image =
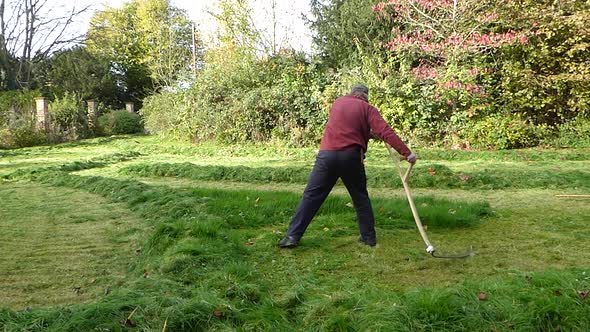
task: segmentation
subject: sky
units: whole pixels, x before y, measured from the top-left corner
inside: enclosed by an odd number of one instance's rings
[[[290,46],[297,50],[310,52],[312,40],[310,32],[304,23],[302,15],[309,15],[310,6],[309,4],[310,0],[276,0],[277,8],[277,15],[279,24],[277,28],[277,40],[279,45],[286,46]],[[204,37],[206,41],[210,42],[216,29],[215,21],[207,11],[215,11],[216,7],[216,0],[171,0],[172,4],[177,7],[184,9],[192,20],[196,22],[199,30]],[[254,24],[259,31],[270,33],[271,29],[269,17],[269,11],[271,0],[249,0],[254,11]],[[54,0],[54,3],[60,2],[64,4],[73,4],[77,7],[82,7],[90,4],[94,10],[99,10],[107,6],[120,6],[127,1],[121,0]],[[88,27],[88,23],[92,14],[90,13],[77,22],[77,29],[85,31]]]

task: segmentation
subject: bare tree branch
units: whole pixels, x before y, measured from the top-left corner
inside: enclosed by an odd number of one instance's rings
[[[427,14],[415,5],[416,4],[412,1],[407,2],[409,3],[416,12],[430,21],[435,24],[440,24],[440,22]]]
[[[80,9],[72,5],[56,5],[54,1],[50,0],[0,0],[0,30],[2,34],[0,38],[0,57],[13,59],[12,70],[15,74],[14,80],[22,87],[30,83],[32,76],[32,63],[38,59],[45,58],[54,52],[74,43],[81,43],[83,35],[79,33],[72,34],[70,29],[76,18],[81,14],[89,10],[92,6],[86,6]],[[2,60],[2,65],[6,67],[6,60]],[[2,81],[0,85],[7,86],[6,82]],[[66,7],[71,7],[65,13]],[[8,20],[6,14],[10,15]]]
[[[428,29],[434,32],[438,37],[443,38],[444,38],[444,34],[439,31],[439,30],[435,28],[433,24],[428,24],[417,20],[412,17],[411,13],[407,12],[405,16],[406,19],[411,23],[416,26],[417,26]],[[436,23],[436,20],[431,22]]]

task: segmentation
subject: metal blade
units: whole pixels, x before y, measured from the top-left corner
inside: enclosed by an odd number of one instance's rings
[[[472,247],[467,248],[463,253],[443,254],[439,254],[435,251],[431,252],[432,257],[436,258],[449,259],[461,259],[475,256],[475,252],[474,252]]]

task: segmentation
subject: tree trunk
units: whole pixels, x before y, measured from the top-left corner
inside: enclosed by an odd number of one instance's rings
[[[6,43],[6,23],[4,18],[5,10],[5,0],[0,0],[0,91],[5,90],[13,89],[15,87],[14,80],[14,72],[13,67]]]

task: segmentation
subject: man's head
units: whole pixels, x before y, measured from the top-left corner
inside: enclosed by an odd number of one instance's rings
[[[359,97],[365,100],[366,101],[368,101],[368,96],[369,92],[368,87],[363,84],[359,83],[357,84],[356,84],[352,87],[351,94],[352,95]]]

